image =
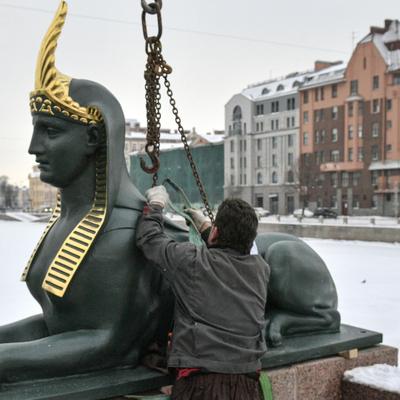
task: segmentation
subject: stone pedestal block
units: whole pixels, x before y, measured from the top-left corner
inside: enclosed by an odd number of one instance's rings
[[[344,371],[360,366],[366,366],[381,363],[385,363],[391,365],[397,365],[398,359],[398,350],[388,346],[381,345],[359,351],[357,359],[347,359],[339,356],[329,357],[311,361],[295,364],[289,367],[273,369],[267,370],[272,385],[274,400],[338,400],[342,399],[342,395],[341,384]]]

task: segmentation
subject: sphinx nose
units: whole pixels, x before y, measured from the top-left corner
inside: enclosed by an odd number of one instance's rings
[[[36,129],[35,129],[32,135],[31,141],[28,149],[28,153],[33,155],[40,154],[44,152],[44,148],[43,143],[41,139],[41,135],[39,135],[39,134]]]

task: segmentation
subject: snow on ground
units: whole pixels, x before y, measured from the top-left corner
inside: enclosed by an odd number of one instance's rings
[[[384,333],[384,344],[400,347],[400,244],[394,244],[371,242],[306,239],[307,243],[324,259],[335,281],[338,290],[339,300],[339,309],[341,313],[343,322],[349,324]],[[45,226],[39,223],[0,221],[0,324],[5,324],[36,313],[41,312],[39,307],[29,293],[24,283],[20,282],[20,276],[25,265]]]
[[[348,381],[380,390],[400,394],[400,369],[386,364],[377,364],[372,366],[355,368],[344,373],[344,379]]]
[[[343,216],[339,216],[337,219],[329,218],[324,218],[322,223],[325,225],[345,225],[363,227],[384,227],[400,229],[400,219],[396,218],[379,216],[347,216],[347,224]],[[297,224],[316,225],[320,225],[321,223],[317,217],[302,218],[300,223],[294,215],[280,216],[278,221],[277,216],[272,215],[270,216],[261,218],[260,222],[263,223]],[[372,218],[375,223],[370,223]]]

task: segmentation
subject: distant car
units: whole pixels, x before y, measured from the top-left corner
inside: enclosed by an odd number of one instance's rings
[[[310,210],[306,208],[304,210],[304,215],[303,213],[303,209],[296,209],[293,213],[294,216],[297,217],[301,217],[303,216],[307,218],[310,218],[314,216],[314,213]]]
[[[270,212],[261,207],[254,207],[254,210],[259,219],[263,217],[266,217],[270,215]]]
[[[314,216],[317,217],[321,216],[325,218],[332,218],[336,219],[338,215],[335,211],[329,208],[325,207],[320,207],[322,208],[317,208],[314,212]]]

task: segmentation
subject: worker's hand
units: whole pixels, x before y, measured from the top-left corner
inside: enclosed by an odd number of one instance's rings
[[[196,227],[201,234],[204,230],[206,230],[210,225],[211,227],[211,223],[208,217],[204,216],[201,210],[192,208],[188,208],[184,210],[192,219]]]
[[[156,186],[151,188],[147,190],[145,194],[148,202],[151,205],[157,205],[162,207],[163,209],[166,206],[169,200],[169,196],[168,193],[163,185],[159,185],[161,186]]]

